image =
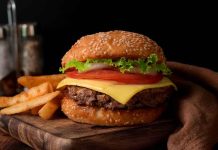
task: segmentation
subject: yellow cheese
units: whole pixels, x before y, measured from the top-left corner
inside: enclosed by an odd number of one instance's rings
[[[122,84],[118,82],[113,81],[99,80],[92,80],[80,79],[66,78],[59,83],[57,87],[58,89],[67,85],[72,85],[89,88],[90,89],[106,94],[110,96],[117,101],[122,104],[126,104],[135,94],[143,90],[153,88],[158,88],[168,86],[173,86],[176,90],[176,87],[174,83],[167,78],[165,76],[160,82],[153,84]]]

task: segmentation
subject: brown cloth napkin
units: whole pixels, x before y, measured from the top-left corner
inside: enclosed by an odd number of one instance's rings
[[[176,99],[178,109],[177,111],[179,119],[181,123],[181,127],[176,130],[173,134],[171,134],[168,140],[167,146],[169,150],[209,150],[214,148],[214,146],[218,141],[218,73],[208,69],[191,65],[184,64],[176,62],[168,62],[169,67],[173,70],[172,80],[175,82],[178,87],[178,95]]]

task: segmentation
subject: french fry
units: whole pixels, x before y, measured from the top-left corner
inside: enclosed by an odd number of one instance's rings
[[[25,87],[30,88],[35,87],[33,86],[38,86],[38,85],[43,83],[46,82],[50,82],[55,90],[56,86],[57,88],[58,83],[66,77],[64,74],[56,74],[54,75],[37,76],[23,76],[19,78],[18,79],[18,83]]]
[[[0,109],[2,107],[6,107],[12,105],[13,105],[12,98],[13,97],[0,97]]]
[[[43,107],[42,106],[38,106],[31,109],[31,114],[34,115],[38,115],[39,110]]]
[[[0,107],[6,107],[14,105],[14,104],[22,102],[27,101],[36,97],[49,93],[53,91],[53,88],[51,84],[52,83],[46,82],[44,83],[43,83],[39,85],[28,90],[29,91],[24,91],[17,95],[13,97],[9,97],[8,99],[4,97],[0,97]]]
[[[51,119],[56,111],[60,106],[61,95],[60,97],[60,95],[58,96],[54,99],[45,104],[39,111],[38,113],[40,117],[46,120]]]
[[[26,110],[28,111],[21,112],[20,114],[29,115],[31,114],[30,110]]]
[[[60,92],[58,91],[54,91],[56,92],[49,93],[35,98],[31,100],[22,102],[9,107],[5,108],[1,110],[0,109],[0,114],[6,114],[8,115],[20,113],[31,109],[35,107],[43,105],[55,98]]]

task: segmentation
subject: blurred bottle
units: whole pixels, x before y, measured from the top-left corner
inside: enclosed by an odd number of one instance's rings
[[[4,95],[9,96],[14,95],[16,92],[16,75],[14,63],[14,58],[13,53],[10,48],[9,46],[8,33],[8,26],[4,25],[2,26],[0,26],[0,95]]]
[[[20,24],[18,27],[19,39],[19,43],[20,59],[21,69],[24,75],[38,75],[42,74],[43,64],[43,60],[41,44],[41,38],[40,36],[36,34],[36,23],[28,23],[26,24]]]

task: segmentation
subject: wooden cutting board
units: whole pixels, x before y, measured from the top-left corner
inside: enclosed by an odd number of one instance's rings
[[[159,120],[147,125],[132,127],[101,127],[93,125],[84,124],[76,123],[64,117],[56,118],[52,120],[44,120],[37,116],[25,115],[16,115],[10,116],[4,115],[0,115],[0,129],[8,133],[13,137],[35,149],[57,150],[80,149],[119,149],[119,150],[126,149],[134,149],[134,150],[147,148],[165,139],[166,140],[169,135],[174,129],[174,124],[172,120],[168,119],[159,119]]]

